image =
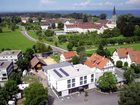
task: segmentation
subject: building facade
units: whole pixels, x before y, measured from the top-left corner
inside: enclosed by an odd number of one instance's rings
[[[97,54],[94,54],[86,60],[84,64],[89,67],[90,67],[93,72],[95,72],[95,77],[97,81],[101,75],[102,76],[105,72],[112,72],[114,75],[115,71],[115,68],[113,63],[108,59],[104,57]]]
[[[14,62],[6,61],[0,61],[0,86],[2,86],[3,87],[5,83],[8,79],[8,78],[12,72],[14,68],[13,63]]]
[[[22,54],[21,50],[6,50],[8,51],[4,51],[0,53],[0,61],[13,61],[11,62],[15,63],[20,59],[22,58]]]
[[[50,86],[54,92],[57,96],[66,96],[74,92],[75,92],[86,89],[90,89],[95,88],[95,74],[91,71],[89,67],[86,66],[81,64],[75,65],[71,65],[71,64],[67,62],[63,62],[58,64],[52,65],[51,65],[44,67],[44,70],[47,74],[48,82]]]

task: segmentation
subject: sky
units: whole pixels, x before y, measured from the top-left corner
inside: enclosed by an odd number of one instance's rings
[[[140,0],[0,0],[0,12],[10,12],[27,11],[39,11],[56,10],[112,10],[112,9],[115,5],[117,9],[122,10],[134,10],[132,9],[140,10]]]

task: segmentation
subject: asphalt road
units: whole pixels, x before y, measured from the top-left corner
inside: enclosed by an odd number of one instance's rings
[[[22,31],[21,32],[25,37],[34,42],[37,42],[39,40],[35,39],[28,34],[24,26],[20,26],[22,27]],[[59,47],[54,46],[47,43],[44,43],[47,47],[48,45],[52,47],[53,51],[56,52],[61,53],[66,52],[68,51]]]

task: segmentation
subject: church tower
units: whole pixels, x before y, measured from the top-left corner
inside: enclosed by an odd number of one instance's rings
[[[116,10],[115,5],[114,7],[112,17],[112,23],[115,24],[116,24],[117,19]]]

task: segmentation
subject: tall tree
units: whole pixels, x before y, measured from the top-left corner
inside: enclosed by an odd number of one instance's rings
[[[100,16],[100,19],[104,20],[108,17],[107,16],[105,13],[101,13],[103,14],[100,14],[99,18]]]
[[[99,87],[102,91],[106,92],[115,91],[117,90],[116,83],[117,85],[117,80],[115,75],[110,72],[106,72],[103,74],[104,75],[100,77],[98,81],[99,85]]]
[[[120,92],[120,98],[118,103],[120,104],[118,105],[140,105],[140,83],[133,83],[129,85],[124,87],[125,88],[121,90],[123,91]]]
[[[83,20],[83,22],[88,22],[88,18],[87,15],[84,15]]]
[[[26,99],[24,104],[27,105],[45,105],[45,104],[48,100],[48,93],[47,89],[44,89],[43,85],[41,83],[37,82],[33,83],[29,86],[29,87],[25,89],[25,97]]]

